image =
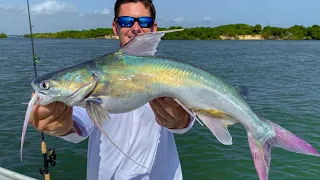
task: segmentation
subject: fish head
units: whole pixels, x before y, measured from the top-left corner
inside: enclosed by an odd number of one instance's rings
[[[41,105],[46,105],[56,101],[62,102],[67,105],[72,106],[76,105],[83,101],[86,97],[90,95],[94,89],[96,85],[98,80],[96,74],[85,70],[81,70],[67,71],[63,72],[51,73],[35,78],[32,82],[31,85],[34,90],[37,94],[37,98],[36,104]]]
[[[50,73],[45,75],[39,76],[32,81],[31,85],[35,92],[34,96],[31,99],[28,104],[22,131],[21,141],[20,156],[22,161],[22,151],[27,127],[31,113],[35,104],[42,106],[49,104],[56,101],[60,101],[69,106],[74,106],[78,104],[83,102],[86,98],[92,94],[98,82],[98,77],[95,72],[89,71],[89,69],[74,68],[74,70],[67,69]]]

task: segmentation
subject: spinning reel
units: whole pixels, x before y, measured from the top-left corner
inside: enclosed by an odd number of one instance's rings
[[[51,149],[50,148],[46,154],[43,154],[44,158],[44,165],[45,169],[44,170],[42,169],[39,170],[41,175],[48,174],[48,164],[52,164],[51,165],[53,168],[56,164],[56,152],[54,148],[53,150]]]

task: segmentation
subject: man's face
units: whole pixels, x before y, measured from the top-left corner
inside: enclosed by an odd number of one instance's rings
[[[114,33],[114,34],[119,36],[120,41],[120,45],[121,47],[127,43],[128,42],[134,37],[141,33],[151,32],[152,31],[156,31],[157,29],[157,23],[153,23],[155,24],[150,28],[141,28],[138,22],[134,22],[134,23],[132,27],[120,27],[117,22],[113,22],[112,25]],[[141,3],[126,3],[121,5],[119,9],[119,13],[118,17],[125,16],[131,16],[136,18],[140,17],[145,16],[151,17],[150,10],[147,8]]]

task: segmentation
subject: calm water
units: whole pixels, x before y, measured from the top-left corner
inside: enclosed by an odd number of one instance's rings
[[[230,83],[249,87],[250,95],[248,101],[256,113],[275,122],[302,137],[320,151],[320,89],[320,41],[161,41],[157,54],[176,58],[196,65],[220,76]],[[29,100],[31,92],[30,81],[34,78],[30,39],[9,38],[0,40],[0,63],[1,67],[0,84],[0,110],[0,166],[37,178],[42,178],[38,171],[42,166],[42,157],[40,147],[41,138],[39,133],[29,126],[24,147],[24,158],[22,163],[19,158],[20,139],[26,105],[20,104]],[[244,128],[240,125],[235,125],[229,128],[234,144],[230,146],[225,146],[219,143],[209,130],[196,124],[194,128],[185,135],[176,135],[176,139],[184,175],[184,179],[258,179],[255,171]],[[38,68],[38,75],[89,60],[93,58],[118,49],[119,43],[115,40],[59,40],[35,39],[36,52],[41,58]],[[292,179],[320,179],[320,164],[318,158],[292,153],[273,147],[269,179],[275,180]],[[51,179],[85,179],[86,169],[86,155],[87,141],[77,144],[70,144],[58,138],[46,136],[47,148],[56,148],[58,160],[56,167],[50,168],[51,174]]]

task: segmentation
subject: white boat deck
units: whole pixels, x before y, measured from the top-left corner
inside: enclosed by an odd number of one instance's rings
[[[16,172],[0,167],[0,180],[36,180],[36,179],[26,176],[22,174],[20,174]]]

